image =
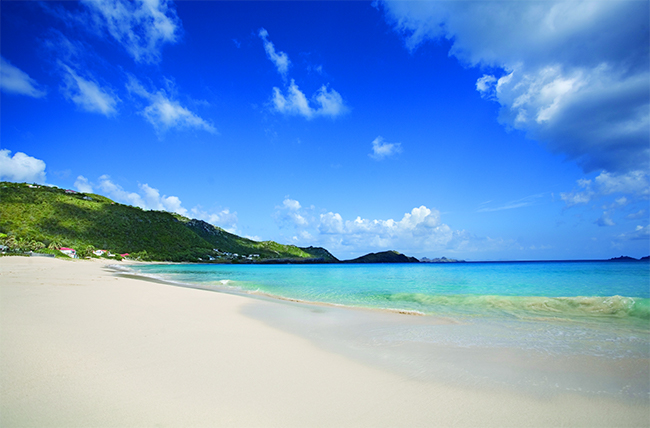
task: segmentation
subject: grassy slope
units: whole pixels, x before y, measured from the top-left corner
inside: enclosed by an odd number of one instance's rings
[[[244,255],[259,254],[261,258],[318,258],[326,254],[335,260],[325,249],[312,250],[278,244],[274,242],[258,242],[236,236],[202,221],[188,219],[179,215],[161,211],[145,211],[139,208],[116,203],[102,196],[93,194],[72,193],[53,187],[30,188],[25,184],[1,182],[0,187],[0,232],[24,240],[35,240],[47,245],[53,242],[80,250],[89,246],[109,250],[115,253],[141,253],[145,258],[154,260],[190,261],[217,255],[212,249]]]

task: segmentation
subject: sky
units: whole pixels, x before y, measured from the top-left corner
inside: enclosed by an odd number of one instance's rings
[[[626,255],[638,258],[650,254],[650,1],[421,1],[231,2],[227,1],[99,0],[75,2],[0,2],[0,180],[38,183],[104,195],[118,202],[198,218],[245,237],[301,246],[323,246],[340,259],[394,249],[410,256],[486,260],[600,259]]]

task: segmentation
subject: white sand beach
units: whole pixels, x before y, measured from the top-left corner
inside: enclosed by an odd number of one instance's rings
[[[306,338],[283,331],[244,314],[253,305],[277,305],[281,303],[119,277],[104,268],[107,262],[0,256],[0,427],[146,427],[151,426],[174,427],[396,427],[461,427],[650,426],[649,403],[628,403],[618,400],[569,394],[543,398],[503,390],[487,392],[483,389],[406,377],[324,349]]]

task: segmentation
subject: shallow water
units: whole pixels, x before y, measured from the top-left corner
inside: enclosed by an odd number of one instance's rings
[[[245,314],[308,338],[318,345],[420,379],[431,379],[491,387],[507,385],[529,393],[548,395],[564,392],[577,392],[647,401],[650,391],[650,263],[566,262],[531,263],[494,263],[387,265],[139,265],[131,267],[137,274],[206,289],[325,304],[317,305],[296,304],[285,300],[281,305],[250,305]],[[422,316],[388,314],[375,309],[389,309]]]
[[[299,300],[369,308],[395,309],[433,315],[542,317],[598,319],[629,319],[643,328],[650,320],[650,263],[576,262],[536,262],[522,263],[413,264],[333,265],[146,265],[135,268],[139,273],[158,276],[167,280],[218,288],[226,287],[247,292],[253,292]]]

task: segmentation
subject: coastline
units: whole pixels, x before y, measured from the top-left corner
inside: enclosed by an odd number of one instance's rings
[[[288,329],[291,319],[281,319],[288,304],[304,314],[323,309],[306,305],[174,286],[112,275],[105,267],[116,262],[64,260],[45,258],[0,257],[0,425],[7,426],[477,426],[647,426],[648,402],[629,403],[613,399],[572,394],[538,397],[501,389],[487,389],[435,379],[420,379],[386,370],[346,354],[324,342],[320,336]],[[377,314],[384,318],[424,319],[393,314]],[[494,360],[494,368],[511,362]]]

